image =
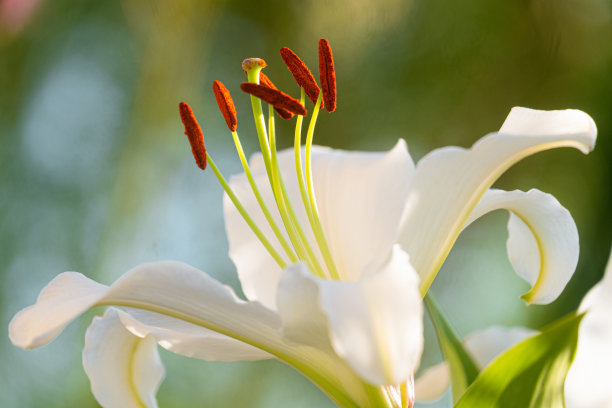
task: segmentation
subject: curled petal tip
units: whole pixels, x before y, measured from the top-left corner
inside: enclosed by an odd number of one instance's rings
[[[503,134],[521,136],[541,136],[560,137],[565,135],[570,139],[576,140],[576,147],[584,153],[588,153],[593,150],[596,141],[597,129],[594,120],[586,113],[577,109],[555,110],[548,111],[532,109],[523,107],[514,107],[503,124],[499,132]]]

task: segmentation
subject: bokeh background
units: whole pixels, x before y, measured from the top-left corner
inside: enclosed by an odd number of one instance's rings
[[[542,109],[578,108],[591,114],[600,129],[596,149],[587,157],[572,149],[544,152],[520,162],[497,182],[498,188],[527,190],[534,187],[552,193],[572,212],[582,238],[579,268],[564,294],[553,305],[527,307],[518,299],[528,286],[513,273],[505,254],[506,213],[490,213],[463,233],[432,288],[461,336],[492,325],[522,325],[537,328],[576,308],[583,295],[601,276],[610,249],[612,209],[612,0],[527,0],[496,2],[484,0],[328,0],[228,1],[161,0],[84,1],[80,0],[0,0],[0,325],[5,331],[13,314],[34,301],[39,290],[60,271],[75,270],[108,284],[138,263],[174,258],[194,265],[240,290],[234,268],[228,258],[221,208],[222,191],[212,174],[196,169],[178,118],[177,105],[182,99],[191,103],[205,131],[208,147],[227,176],[239,171],[239,163],[210,88],[214,79],[222,80],[233,94],[239,113],[239,130],[249,153],[255,150],[255,133],[249,114],[249,99],[239,91],[242,58],[257,56],[268,60],[267,72],[281,88],[296,96],[299,92],[278,54],[279,47],[290,46],[316,71],[318,38],[328,38],[334,50],[338,81],[338,110],[333,115],[323,114],[317,126],[317,142],[341,149],[389,150],[399,138],[405,138],[415,159],[442,145],[469,146],[481,136],[499,128],[510,108],[516,105]],[[209,363],[187,359],[161,350],[168,374],[159,392],[160,406],[333,407],[322,393],[293,370],[277,362]],[[0,337],[0,407],[96,407],[80,362],[84,331],[97,310],[71,324],[58,339],[40,350],[26,351],[12,347],[6,335]],[[428,346],[421,364],[425,367],[441,359],[428,325]],[[287,147],[292,140],[290,124],[281,124],[279,144]]]

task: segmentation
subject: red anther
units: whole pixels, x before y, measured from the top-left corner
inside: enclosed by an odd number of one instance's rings
[[[319,42],[319,73],[325,108],[331,113],[336,110],[336,78],[332,51],[327,39],[321,39]]]
[[[303,61],[292,51],[286,47],[280,48],[280,53],[283,60],[296,81],[300,87],[304,88],[306,94],[315,105],[320,92],[320,90],[312,74]]]
[[[188,104],[182,101],[179,105],[180,116],[185,128],[185,133],[189,140],[194,158],[198,167],[204,170],[206,167],[206,151],[204,142],[203,133],[194,115],[192,110]]]
[[[231,132],[235,132],[237,128],[237,116],[235,107],[232,99],[229,92],[225,86],[219,81],[215,80],[213,83],[213,89],[218,106],[220,110],[223,115],[225,120],[228,127]]]
[[[260,72],[260,84],[269,88],[276,90],[278,90],[278,89],[270,79],[262,72]],[[294,115],[293,113],[285,109],[278,107],[274,107],[275,111],[284,119],[287,120],[291,119]]]
[[[303,105],[296,99],[295,99],[281,91],[270,88],[263,85],[245,82],[241,84],[241,89],[245,92],[259,98],[272,106],[282,108],[299,115],[305,116],[307,112]]]

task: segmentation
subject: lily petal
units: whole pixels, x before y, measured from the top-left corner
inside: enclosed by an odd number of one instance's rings
[[[301,372],[317,385],[339,404],[359,405],[368,400],[363,381],[337,355],[303,345],[297,346],[288,345],[282,337],[280,318],[277,313],[264,307],[258,302],[249,302],[239,299],[230,288],[218,282],[203,272],[180,262],[166,261],[141,265],[131,270],[109,287],[96,283],[79,273],[69,272],[61,274],[45,287],[36,304],[22,310],[14,316],[9,326],[9,337],[15,345],[25,348],[42,346],[53,339],[69,322],[91,307],[112,305],[132,309],[140,309],[160,314],[205,328],[246,343],[274,355]],[[155,322],[160,328],[155,329],[150,320],[144,319],[146,324],[135,325],[133,321],[127,322],[130,329],[142,334],[148,330],[161,341],[180,338],[180,333],[168,333],[174,329],[184,330],[171,321],[169,327],[161,326],[169,320],[162,319]],[[177,352],[188,353],[180,343],[170,345]],[[200,348],[197,353],[207,353]]]
[[[404,206],[414,166],[404,141],[400,140],[390,152],[352,152],[313,146],[312,160],[313,180],[320,218],[336,266],[345,280],[356,280],[383,252],[386,256],[397,236],[397,228]],[[276,306],[276,289],[281,276],[281,271],[248,227],[227,197],[224,201],[226,229],[230,246],[230,256],[236,265],[245,295],[252,300],[258,300],[271,309]],[[278,153],[279,165],[292,203],[310,243],[316,245],[302,201],[297,180],[293,148]],[[274,237],[249,186],[246,176],[242,174],[231,178],[230,185],[244,206],[267,237]],[[251,158],[251,168],[256,182],[268,207],[272,210],[278,225],[282,226],[260,153]],[[283,250],[276,241],[272,240],[280,254]]]
[[[317,336],[325,325],[320,316],[325,315],[329,329],[329,337],[334,349],[362,378],[373,384],[398,384],[406,380],[414,371],[418,364],[423,345],[422,324],[422,304],[418,290],[418,276],[411,267],[406,254],[396,246],[388,262],[377,272],[363,277],[358,282],[331,281],[315,277],[301,264],[287,268],[279,291],[284,290],[288,293],[279,294],[279,308],[285,327],[289,327],[293,336],[301,341],[308,337]],[[308,307],[310,315],[298,312],[301,307]],[[295,329],[300,327],[314,328],[310,331]],[[301,294],[297,291],[300,287],[307,289]],[[295,304],[291,304],[292,294]]]
[[[416,400],[423,402],[435,401],[441,398],[447,391],[451,385],[450,369],[448,363],[446,361],[434,365],[425,370],[415,381],[415,392]]]
[[[170,351],[187,357],[196,358],[207,361],[248,361],[274,358],[271,354],[245,343],[202,327],[157,313],[131,308],[126,308],[127,313],[119,311],[117,312],[122,323],[132,334],[142,337],[149,335],[155,338],[159,345]]]
[[[122,325],[116,310],[109,308],[102,317],[95,317],[93,321],[87,330],[85,340],[85,347],[83,351],[83,365],[91,383],[92,392],[98,402],[104,407],[111,407],[140,408],[144,407],[157,408],[156,393],[165,375],[165,371],[159,356],[155,339],[149,336],[142,338],[133,335]]]
[[[12,343],[17,346],[26,349],[39,347],[48,343],[60,333],[67,324],[91,307],[106,294],[107,287],[87,278],[80,273],[72,272],[65,272],[54,278],[40,293],[35,305],[22,310],[14,316],[9,325],[9,336]]]
[[[486,191],[502,173],[518,161],[537,152],[558,147],[574,147],[586,154],[593,149],[596,137],[596,128],[594,122],[586,113],[575,110],[553,111],[541,111],[514,107],[499,132],[490,134],[481,139],[469,149],[450,147],[435,150],[420,160],[417,165],[400,235],[399,242],[411,258],[411,262],[422,278],[421,292],[425,294],[472,211]]]
[[[576,355],[565,382],[565,394],[567,406],[571,408],[599,408],[612,406],[612,390],[610,386],[610,367],[612,367],[612,325],[610,319],[612,312],[612,252],[603,280],[592,288],[582,302],[579,310],[582,312],[587,311],[579,329],[578,344]]]
[[[518,275],[530,283],[533,288],[522,297],[529,303],[546,304],[556,299],[563,290],[575,271],[579,254],[579,241],[577,228],[571,215],[553,196],[534,189],[527,192],[517,191],[507,191],[491,189],[487,191],[466,222],[466,226],[484,214],[497,209],[505,209],[511,212],[508,227],[509,235],[507,243],[507,249],[510,261]]]
[[[484,368],[501,354],[520,342],[538,333],[538,331],[520,326],[512,327],[493,326],[481,331],[472,333],[464,338],[464,345],[480,369]]]
[[[378,267],[377,262],[382,253],[386,258],[397,238],[398,225],[403,212],[414,170],[414,164],[408,152],[405,141],[400,139],[390,151],[373,153],[359,152],[333,151],[332,155],[313,157],[313,179],[319,212],[325,233],[335,263],[343,280],[357,280],[372,267]]]
[[[299,263],[286,268],[277,290],[277,306],[282,322],[283,335],[286,340],[296,344],[306,344],[322,349],[333,350],[329,336],[329,327],[327,317],[320,305],[320,286],[324,281],[315,278],[304,263]]]
[[[25,348],[39,347],[50,341],[72,320],[92,306],[101,305],[113,305],[137,308],[159,313],[210,329],[265,349],[279,342],[280,320],[276,314],[255,302],[246,302],[239,299],[230,288],[221,284],[206,274],[188,265],[179,262],[167,261],[141,265],[131,270],[109,287],[97,283],[78,273],[70,272],[59,274],[41,293],[36,304],[21,311],[14,317],[9,326],[9,336],[15,345]]]

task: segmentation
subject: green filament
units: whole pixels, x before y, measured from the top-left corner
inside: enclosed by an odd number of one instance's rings
[[[312,162],[311,153],[315,127],[322,100],[322,93],[320,93],[314,108],[309,125],[305,149],[305,165],[308,194],[308,205],[304,203],[305,207],[309,207],[310,219],[314,234],[318,243],[326,265],[332,278],[338,280],[340,276],[336,268],[326,239],[324,234],[317,207],[312,175]],[[301,173],[301,164],[298,172]]]
[[[254,233],[277,263],[281,269],[287,266],[285,262],[252,219],[233,191],[208,153],[206,153],[207,158],[207,162],[215,174],[218,180],[236,208]]]
[[[246,158],[239,138],[236,132],[232,132],[232,134],[236,147],[237,152],[250,185],[258,203],[265,217],[282,247],[289,258],[291,263],[297,262],[297,257],[289,244],[281,232],[273,218],[261,195],[261,194],[254,179]]]
[[[269,109],[270,126],[269,128],[271,144],[270,142],[273,181],[272,181],[279,193],[287,211],[289,220],[295,228],[296,232],[305,252],[303,259],[311,268],[312,272],[321,277],[325,277],[324,271],[321,267],[317,258],[300,224],[292,205],[283,180],[278,163],[276,151],[276,146],[274,120],[274,110],[270,104]]]

